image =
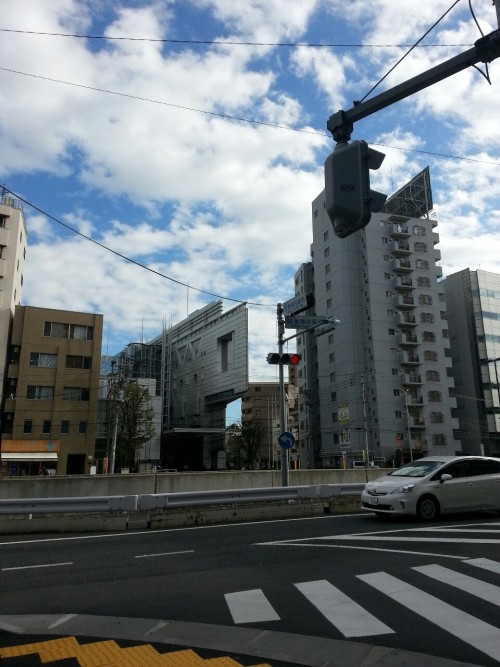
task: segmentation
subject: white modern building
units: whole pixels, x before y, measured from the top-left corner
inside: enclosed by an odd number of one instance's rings
[[[0,393],[0,408],[3,407],[5,397],[4,380],[6,376],[8,347],[15,309],[16,305],[20,304],[22,295],[24,264],[26,255],[27,237],[25,222],[21,202],[3,193],[0,198]]]
[[[315,306],[304,313],[341,321],[337,326],[327,325],[297,337],[297,348],[303,357],[299,373],[299,429],[302,442],[306,441],[311,465],[318,467],[350,467],[368,462],[373,465],[388,465],[424,455],[458,453],[462,447],[458,438],[458,421],[451,416],[457,400],[452,397],[453,385],[448,328],[439,261],[437,222],[430,214],[432,203],[429,173],[426,169],[386,202],[385,213],[374,214],[368,226],[346,238],[336,237],[326,211],[324,191],[312,202],[313,238],[310,262],[301,266],[295,275],[295,293],[314,297]]]
[[[500,386],[499,382],[500,362],[500,274],[479,270],[466,269],[446,277],[442,284],[446,301],[457,406],[457,415],[459,420],[463,451],[467,454],[488,454],[500,457]]]

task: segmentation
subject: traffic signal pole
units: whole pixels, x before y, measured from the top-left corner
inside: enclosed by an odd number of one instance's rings
[[[284,364],[279,362],[279,409],[280,429],[283,434],[286,430],[286,421],[285,398],[284,373]],[[283,303],[277,303],[277,319],[278,341],[278,351],[280,358],[283,353],[285,326],[285,320],[283,307]],[[281,456],[281,482],[284,487],[289,486],[289,450],[282,447]]]

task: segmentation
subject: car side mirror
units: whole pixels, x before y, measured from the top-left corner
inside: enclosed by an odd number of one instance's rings
[[[442,483],[449,480],[453,479],[452,475],[451,475],[448,473],[444,473],[441,475],[440,482]]]

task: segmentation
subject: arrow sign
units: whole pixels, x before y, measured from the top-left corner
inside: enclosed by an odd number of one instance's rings
[[[284,449],[290,449],[293,445],[295,443],[295,439],[294,435],[290,432],[282,432],[278,438],[278,444]]]
[[[285,327],[295,329],[306,329],[321,325],[328,322],[325,317],[313,316],[296,316],[292,317],[285,317]]]

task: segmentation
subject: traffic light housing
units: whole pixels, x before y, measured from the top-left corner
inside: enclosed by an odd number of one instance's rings
[[[295,353],[269,353],[267,356],[267,363],[272,364],[293,365],[297,365],[300,361],[302,355]]]
[[[327,158],[325,162],[325,207],[333,226],[336,236],[345,237],[366,226],[370,220],[372,212],[380,212],[388,196],[370,189],[370,169],[378,169],[385,158],[384,154],[369,147],[366,141],[361,140],[348,143],[338,143],[333,151]]]

